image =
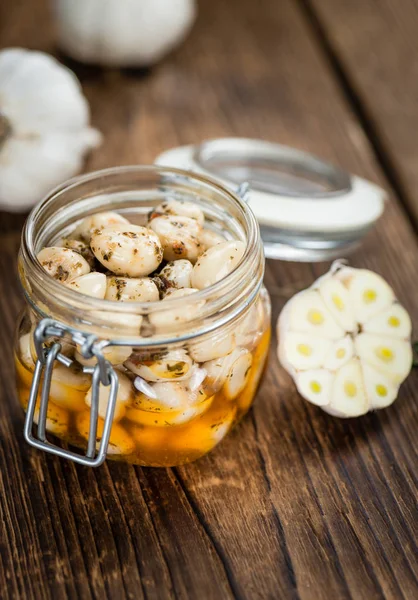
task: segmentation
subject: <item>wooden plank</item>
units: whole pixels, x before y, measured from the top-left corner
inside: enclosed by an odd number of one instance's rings
[[[416,142],[418,94],[418,69],[417,34],[418,6],[415,0],[404,0],[400,3],[389,0],[355,0],[348,2],[341,0],[303,0],[303,4],[315,12],[321,31],[326,38],[330,50],[338,62],[367,119],[383,160],[392,173],[392,179],[401,193],[417,225],[418,221],[418,176],[417,172],[418,150]]]
[[[0,393],[0,597],[42,598],[55,597],[131,598],[304,598],[413,598],[418,592],[415,560],[417,525],[414,515],[416,498],[416,372],[408,380],[397,403],[388,410],[358,420],[338,421],[303,403],[276,360],[274,338],[269,366],[253,411],[213,453],[194,464],[172,470],[151,470],[110,463],[94,472],[32,451],[22,442],[22,415],[14,396],[10,352],[14,322],[22,300],[10,262],[17,254],[19,217],[1,221],[17,230],[0,238],[0,286],[0,319],[4,341],[0,349],[0,373],[4,386]],[[332,72],[310,21],[292,0],[258,2],[214,0],[200,5],[200,17],[187,44],[150,73],[103,71],[70,63],[81,79],[92,108],[94,124],[105,133],[105,144],[90,157],[86,169],[152,161],[156,154],[170,146],[227,134],[267,138],[315,152],[359,174],[387,184],[367,139]],[[409,285],[418,276],[417,241],[394,194],[383,219],[352,259],[353,265],[375,268],[390,280],[418,325],[418,299]],[[46,17],[46,1],[31,0],[32,11],[21,1],[0,13],[0,38],[3,45],[26,45],[53,51],[51,30],[40,31],[39,19]],[[273,300],[273,323],[287,298],[313,281],[326,267],[270,262],[265,278]]]

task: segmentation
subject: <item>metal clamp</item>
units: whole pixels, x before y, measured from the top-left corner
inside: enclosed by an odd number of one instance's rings
[[[107,451],[116,403],[119,382],[116,374],[110,363],[105,358],[102,351],[110,342],[98,339],[97,336],[86,334],[63,324],[53,319],[43,319],[36,328],[34,334],[34,342],[37,354],[37,358],[28,403],[24,428],[24,435],[26,440],[31,446],[87,466],[99,466],[105,461]],[[48,406],[53,369],[56,360],[65,366],[70,367],[73,361],[61,353],[61,343],[57,340],[48,348],[44,345],[50,337],[62,339],[66,335],[70,336],[73,342],[79,345],[81,354],[86,358],[96,357],[98,363],[91,369],[92,375],[92,390],[89,431],[86,454],[83,455],[63,449],[49,442],[46,437],[46,427]],[[97,447],[97,434],[100,384],[110,387],[108,404],[99,446]],[[35,412],[39,391],[40,393],[40,403],[37,424],[37,435],[33,435],[33,426],[35,422]],[[43,383],[40,392],[40,384],[43,377]]]

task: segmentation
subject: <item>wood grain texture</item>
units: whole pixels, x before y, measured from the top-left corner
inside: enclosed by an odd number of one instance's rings
[[[15,272],[9,268],[17,253],[22,218],[1,215],[0,260],[0,314],[2,338],[0,353],[0,598],[88,598],[204,599],[208,598],[279,599],[412,599],[418,596],[417,537],[417,372],[413,373],[402,389],[399,400],[391,408],[356,420],[340,421],[303,402],[278,363],[273,339],[269,366],[252,411],[216,451],[192,465],[174,469],[143,469],[110,462],[94,471],[33,451],[22,441],[23,416],[16,400],[10,351],[14,325],[22,300]],[[351,171],[381,183],[392,193],[384,217],[352,259],[353,265],[373,268],[389,279],[418,327],[418,298],[413,289],[418,277],[418,245],[413,229],[389,183],[347,92],[342,89],[310,12],[293,0],[251,2],[247,0],[202,0],[197,24],[185,45],[151,72],[100,70],[68,62],[80,78],[91,105],[94,125],[103,131],[106,143],[88,159],[87,170],[122,164],[151,162],[164,148],[216,136],[237,135],[271,139],[317,153]],[[21,45],[55,52],[52,29],[45,0],[0,2],[0,45]],[[328,267],[269,262],[265,280],[272,297],[274,323],[284,302]],[[384,71],[388,89],[393,85],[388,71]]]
[[[416,226],[418,222],[418,176],[416,167],[418,159],[418,148],[416,142],[416,131],[418,127],[418,63],[417,40],[418,5],[415,0],[403,0],[399,3],[388,0],[356,0],[349,2],[342,0],[302,0],[306,8],[314,11],[324,41],[344,75],[366,121],[366,126],[375,144],[389,174],[412,215]]]

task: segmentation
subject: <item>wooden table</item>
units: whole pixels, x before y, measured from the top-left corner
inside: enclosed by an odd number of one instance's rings
[[[11,351],[14,323],[22,301],[15,271],[11,269],[19,244],[19,230],[24,219],[1,214],[0,265],[1,372],[0,427],[0,598],[84,598],[279,599],[283,598],[330,599],[418,598],[416,450],[417,434],[417,371],[404,384],[398,401],[391,408],[356,420],[335,420],[301,400],[277,360],[273,339],[268,370],[252,411],[218,449],[195,464],[175,469],[143,469],[109,462],[97,470],[78,467],[30,449],[22,438],[23,416],[15,395]],[[372,268],[388,278],[418,326],[418,250],[416,233],[418,221],[418,51],[418,10],[415,0],[404,0],[401,7],[391,0],[259,0],[201,0],[199,19],[186,44],[151,72],[105,71],[69,63],[79,76],[91,105],[93,122],[105,135],[105,144],[88,159],[87,171],[118,164],[149,163],[165,148],[217,136],[249,136],[273,140],[308,150],[383,185],[391,193],[385,216],[351,260],[353,265]],[[0,11],[0,41],[3,46],[19,45],[55,53],[53,31],[45,0],[2,0]],[[328,266],[269,262],[265,279],[273,300],[273,322],[289,295],[311,283]]]

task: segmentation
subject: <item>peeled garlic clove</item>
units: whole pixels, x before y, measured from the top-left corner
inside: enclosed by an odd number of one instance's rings
[[[87,295],[95,298],[104,299],[106,291],[106,277],[103,273],[95,272],[91,272],[87,274],[77,277],[66,284],[70,288],[79,293]]]
[[[354,346],[352,337],[346,336],[343,338],[333,343],[332,346],[326,355],[323,365],[326,370],[334,371],[338,369],[351,359],[354,355]]]
[[[19,357],[21,361],[28,369],[33,370],[35,366],[36,352],[37,351],[33,352],[32,331],[23,335],[19,338]]]
[[[322,407],[325,411],[332,415],[342,417],[355,417],[363,415],[367,413],[369,409],[369,402],[366,392],[363,379],[363,375],[359,360],[354,358],[336,372],[331,395],[331,402],[327,405]]]
[[[198,224],[202,226],[205,219],[203,211],[195,204],[190,202],[183,202],[175,200],[169,200],[158,205],[152,212],[150,216],[150,220],[162,215],[183,216],[196,220]]]
[[[182,411],[191,406],[198,404],[206,398],[197,392],[192,392],[183,382],[173,382],[158,382],[153,384],[153,390],[156,396],[155,398],[150,398],[141,393],[135,397],[134,406],[135,408],[151,412]]]
[[[59,437],[67,436],[68,428],[70,417],[70,413],[59,406],[50,401],[49,400],[47,409],[46,428],[47,431]],[[37,425],[39,422],[39,411],[40,413],[39,405],[36,406],[34,414],[34,421]]]
[[[128,220],[116,212],[103,212],[101,213],[97,213],[83,219],[79,225],[74,230],[70,236],[89,244],[92,234],[97,230],[102,230],[109,226],[121,224],[129,224]]]
[[[107,452],[108,455],[129,455],[133,453],[135,449],[135,442],[125,429],[118,422],[113,422]],[[90,411],[84,411],[76,417],[76,427],[81,436],[87,440],[89,436],[90,426]],[[99,449],[101,438],[103,434],[104,424],[104,420],[99,417],[97,424],[97,436],[96,449]]]
[[[153,411],[139,410],[136,408],[127,409],[126,418],[133,422],[144,426],[159,427],[169,427],[177,425],[182,425],[188,423],[208,410],[213,400],[213,396],[196,405],[177,411],[169,411],[165,412],[159,411]]]
[[[344,336],[345,332],[340,325],[338,325],[334,318],[327,308],[319,293],[314,290],[308,290],[300,293],[293,297],[286,306],[284,310],[287,310],[286,318],[287,326],[291,331],[308,333],[316,336],[335,340]]]
[[[191,274],[193,270],[193,264],[188,260],[180,259],[168,263],[160,272],[159,276],[163,278],[168,282],[170,287],[177,288],[191,288]]]
[[[205,251],[214,246],[220,243],[225,242],[225,238],[216,232],[209,229],[202,229],[199,239],[203,250]]]
[[[113,365],[120,365],[124,363],[130,356],[132,352],[132,347],[128,346],[108,346],[102,349],[102,353],[107,361],[108,361]],[[84,366],[89,367],[94,367],[97,363],[96,357],[86,358],[81,354],[79,347],[77,347],[74,356],[75,360]]]
[[[133,391],[130,379],[120,371],[116,371],[119,382],[115,410],[113,420],[116,422],[120,420],[125,416],[126,408],[133,400]],[[108,406],[111,385],[107,386],[99,385],[99,392],[98,413],[101,418],[105,419]],[[85,402],[88,407],[91,407],[92,395],[92,388],[90,388],[85,397]]]
[[[246,349],[236,348],[231,353],[226,356],[206,362],[202,366],[207,373],[203,388],[205,393],[211,395],[219,391],[224,385],[233,368],[234,364],[243,356],[249,354]],[[231,390],[234,391],[234,385]]]
[[[105,226],[102,230],[95,230],[92,234],[90,244],[92,250],[97,260],[116,275],[132,277],[143,277],[155,270],[161,262],[163,255],[162,247],[158,237],[152,230],[139,226],[130,224],[122,225]]]
[[[172,350],[161,356],[150,360],[149,354],[144,356],[139,353],[133,353],[129,360],[125,362],[125,367],[137,375],[148,381],[153,382],[169,380],[184,380],[191,377],[193,361],[184,349]]]
[[[283,333],[280,343],[280,361],[286,369],[304,370],[322,367],[326,358],[332,347],[332,342],[328,339],[317,337],[304,333],[291,332]]]
[[[245,347],[250,350],[254,350],[265,329],[265,321],[267,317],[263,303],[259,299],[249,310],[247,314],[243,319],[239,320],[235,330],[235,339],[238,346]]]
[[[93,269],[95,265],[95,258],[88,244],[80,240],[77,240],[64,238],[60,240],[56,244],[56,246],[61,246],[73,250],[81,255],[88,262],[89,266]]]
[[[148,277],[138,278],[114,277],[107,277],[107,287],[105,293],[105,299],[113,301],[128,302],[153,302],[159,300],[159,292],[157,287],[153,281]]]
[[[67,248],[57,247],[45,247],[37,254],[37,259],[48,274],[61,283],[65,283],[90,272],[90,267],[86,260],[78,253]]]
[[[386,374],[394,383],[399,384],[407,377],[412,367],[412,351],[410,343],[404,340],[393,338],[386,338],[382,336],[366,333],[362,333],[355,339],[355,345],[356,351],[361,360],[378,370]]]
[[[320,295],[325,305],[336,321],[341,328],[348,332],[352,332],[356,331],[357,325],[352,311],[349,293],[346,287],[337,279],[333,277],[325,277],[318,289]]]
[[[396,399],[399,387],[388,377],[383,373],[378,371],[362,360],[362,368],[364,381],[367,394],[370,404],[369,410],[384,408],[392,404]]]
[[[196,261],[201,251],[199,239],[201,228],[198,222],[194,219],[184,216],[178,216],[165,215],[152,219],[149,223],[149,228],[153,230],[159,237],[164,253],[164,260],[173,261],[177,259],[187,259],[192,262]]]
[[[198,316],[205,303],[204,299],[196,302],[185,303],[183,307],[169,308],[149,314],[149,321],[155,328],[158,333],[169,333],[181,331],[185,324],[189,323]],[[199,290],[191,288],[186,288],[182,289],[169,289],[162,301],[164,303],[171,299],[185,297],[193,294]]]
[[[320,406],[325,406],[330,403],[333,384],[334,376],[331,372],[325,369],[309,369],[311,370],[301,372],[296,375],[295,382],[299,392],[303,397],[313,404]]]
[[[84,399],[85,394],[91,385],[91,380],[90,376],[82,372],[79,366],[72,364],[69,368],[57,362],[53,370],[51,379],[50,396],[53,402],[63,408],[77,411],[83,409]]]
[[[248,381],[253,359],[251,353],[247,351],[239,356],[232,365],[223,388],[225,396],[230,400],[235,399],[244,389]]]
[[[91,318],[103,327],[108,328],[110,333],[113,338],[122,338],[130,336],[137,337],[140,335],[140,331],[143,320],[142,315],[134,314],[117,313],[106,311],[91,311]],[[97,330],[97,326],[91,327],[95,333]],[[84,326],[85,329],[89,329],[89,326]]]
[[[394,303],[390,308],[380,313],[364,324],[363,329],[364,332],[387,336],[390,337],[409,338],[411,335],[412,326],[410,317],[406,310],[399,303]]]
[[[344,282],[348,288],[353,312],[357,321],[363,324],[379,312],[389,307],[393,303],[395,299],[393,291],[384,279],[377,274],[369,270],[343,269],[340,276],[344,278]]]
[[[199,289],[203,289],[210,286],[224,278],[235,269],[241,260],[245,252],[245,244],[241,241],[227,241],[218,244],[205,251],[198,259],[197,263],[195,264],[191,278],[192,287]]]
[[[208,336],[203,340],[195,342],[189,346],[189,353],[194,361],[201,363],[213,360],[230,354],[236,346],[234,334],[228,331],[225,332],[221,331],[215,331]]]

